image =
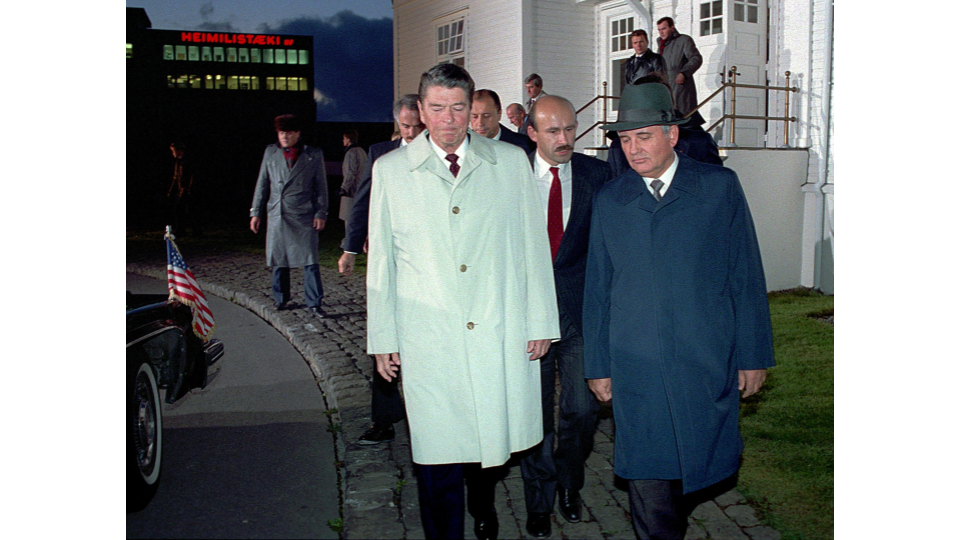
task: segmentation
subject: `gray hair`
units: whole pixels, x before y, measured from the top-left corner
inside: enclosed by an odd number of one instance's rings
[[[553,94],[554,95],[548,95],[541,98],[534,102],[528,114],[530,120],[530,124],[536,132],[537,131],[536,120],[536,112],[539,104],[544,101],[548,102],[552,99],[560,101],[568,106],[573,114],[576,121],[576,109],[570,100],[561,96]]]
[[[536,73],[529,74],[524,80],[524,84],[532,83],[536,86],[542,88],[543,84],[542,78]]]
[[[475,89],[475,85],[473,79],[465,69],[452,63],[440,63],[422,74],[419,87],[419,96],[420,101],[426,94],[426,90],[432,86],[440,86],[446,88],[460,88],[466,93],[467,103],[468,105],[472,104],[472,97]]]
[[[398,121],[401,110],[405,108],[419,113],[417,103],[419,100],[419,94],[405,94],[397,100],[393,108],[393,116],[396,122]]]

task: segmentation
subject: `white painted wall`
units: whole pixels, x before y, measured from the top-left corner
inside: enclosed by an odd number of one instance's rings
[[[806,181],[809,156],[807,150],[753,149],[726,149],[724,165],[737,173],[744,190],[754,221],[760,245],[768,291],[788,289],[800,286],[800,263],[804,216],[804,196],[800,188]]]

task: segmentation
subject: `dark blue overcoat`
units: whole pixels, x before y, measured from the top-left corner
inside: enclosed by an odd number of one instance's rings
[[[642,178],[632,170],[605,184],[595,196],[587,265],[583,316],[585,372],[587,378],[611,378],[616,429],[615,474],[627,479],[682,479],[685,494],[703,488],[735,474],[743,446],[739,431],[738,370],[764,369],[773,365],[772,335],[763,269],[753,221],[736,174],[731,169],[697,162],[681,154],[675,177],[660,203],[649,193]]]

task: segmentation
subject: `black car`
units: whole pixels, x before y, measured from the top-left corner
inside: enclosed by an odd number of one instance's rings
[[[190,307],[174,300],[168,300],[166,295],[127,293],[127,333],[127,461],[127,512],[143,509],[150,501],[158,488],[161,471],[163,439],[160,388],[166,389],[164,400],[170,405],[195,388],[204,388],[208,382],[208,368],[223,356],[224,346],[219,340],[202,341],[192,330],[192,313]]]

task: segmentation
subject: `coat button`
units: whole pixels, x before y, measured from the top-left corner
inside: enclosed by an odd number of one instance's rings
[[[467,266],[465,265],[461,265],[460,267],[460,271],[462,272],[466,272],[467,268]]]
[[[452,212],[455,214],[459,214],[460,210],[459,207],[453,207]]]
[[[470,330],[474,329],[474,323],[470,322],[468,322],[466,326],[468,330]]]

